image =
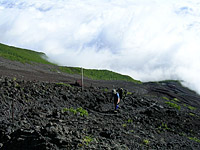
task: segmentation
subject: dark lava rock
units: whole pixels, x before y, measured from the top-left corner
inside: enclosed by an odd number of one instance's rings
[[[175,149],[200,150],[200,96],[176,82],[147,83],[138,85],[133,84],[131,87],[126,89],[130,93],[120,101],[120,110],[116,113],[113,112],[113,104],[111,100],[111,88],[103,87],[90,87],[92,86],[85,87],[83,91],[80,86],[69,86],[57,83],[28,80],[21,80],[1,77],[0,82],[0,149],[5,150],[47,150],[86,149],[129,150],[136,149]],[[105,89],[109,89],[108,93]]]

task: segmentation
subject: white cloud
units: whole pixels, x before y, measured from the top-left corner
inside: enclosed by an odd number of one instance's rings
[[[82,66],[88,68],[109,69],[132,76],[132,77],[143,81],[173,79],[177,79],[184,80],[187,85],[200,93],[200,79],[198,79],[200,62],[200,3],[196,0],[171,0],[167,1],[163,0],[92,0],[33,0],[0,0],[0,42],[11,45],[42,51],[46,53],[52,60],[57,62],[62,65],[75,66]]]

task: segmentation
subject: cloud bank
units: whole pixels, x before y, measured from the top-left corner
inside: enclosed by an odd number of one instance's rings
[[[81,66],[87,68],[108,69],[125,74],[129,75],[136,79],[144,81],[155,81],[169,79],[174,79],[183,80],[185,85],[200,93],[200,61],[200,4],[199,0],[139,0],[81,0],[8,0],[0,0],[0,42],[11,45],[41,51],[47,54],[51,60],[61,65],[72,66]]]

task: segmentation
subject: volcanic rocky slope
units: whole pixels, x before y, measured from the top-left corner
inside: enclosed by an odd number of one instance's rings
[[[138,84],[122,81],[101,81],[84,78],[84,89],[74,84],[76,81],[80,80],[80,76],[76,75],[65,74],[58,71],[58,67],[53,65],[33,64],[25,64],[18,62],[5,59],[0,57],[0,150],[48,150],[99,149],[111,150],[154,149],[175,149],[200,150],[200,96],[194,92],[182,86],[179,82],[171,81]],[[123,88],[127,91],[120,103],[120,110],[116,113],[113,112],[113,102],[111,99],[111,91],[113,87],[116,88]]]
[[[113,112],[113,104],[111,98],[111,89],[106,87],[91,86],[82,88],[77,86],[71,86],[67,84],[60,83],[18,79],[14,78],[0,77],[0,149],[5,150],[40,150],[93,149],[117,150],[146,149],[167,149],[196,150],[200,149],[200,96],[194,92],[182,86],[179,82],[171,81],[154,83],[132,84],[131,89],[126,89],[127,93],[121,101],[119,111],[116,113]]]

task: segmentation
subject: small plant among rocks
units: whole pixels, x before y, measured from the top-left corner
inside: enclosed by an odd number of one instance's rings
[[[146,139],[144,139],[143,142],[145,145],[149,145],[150,143],[150,141]]]
[[[133,123],[133,120],[132,119],[128,119],[127,123],[128,122],[129,123]]]
[[[181,109],[181,106],[178,105],[174,103],[170,102],[164,102],[171,107],[175,108],[179,110]]]
[[[166,97],[161,97],[165,100],[170,101],[177,103],[181,101],[180,100],[176,98],[174,98],[170,100],[170,99]]]
[[[93,141],[93,138],[89,136],[85,136],[83,139],[83,142],[87,147],[89,144],[90,143]]]
[[[196,110],[196,108],[185,104],[182,106],[186,107],[191,110]]]
[[[62,113],[67,112],[67,111],[72,112],[75,116],[77,113],[81,114],[79,115],[83,117],[84,116],[88,116],[88,114],[87,110],[83,109],[84,108],[80,107],[76,109],[75,109],[71,107],[72,108],[64,108],[62,109]]]
[[[108,92],[109,91],[108,88],[104,88],[103,91],[104,92]]]
[[[162,98],[166,100],[169,101],[169,98],[165,97]]]
[[[81,116],[88,116],[88,114],[87,110],[86,110],[81,107],[79,107],[78,109],[77,107],[77,112],[79,112]]]
[[[128,125],[125,123],[121,125],[124,127],[126,127]]]
[[[191,110],[196,110],[196,108],[191,106],[189,106],[187,107]]]
[[[61,83],[55,83],[58,85],[63,85],[64,86],[71,87],[71,85],[70,84],[59,82]]]
[[[162,124],[159,128],[160,129],[169,130],[168,126],[166,125],[168,124],[163,123]]]
[[[172,99],[173,102],[180,102],[180,100],[176,98]]]
[[[191,116],[195,116],[195,114],[191,113],[188,114]]]
[[[196,142],[200,143],[200,139],[199,139],[195,137],[189,137],[187,138]]]
[[[124,127],[128,126],[126,125],[129,124],[133,123],[133,120],[132,119],[128,119],[127,121],[128,122],[121,125]]]
[[[134,93],[127,91],[126,95],[132,95]]]

